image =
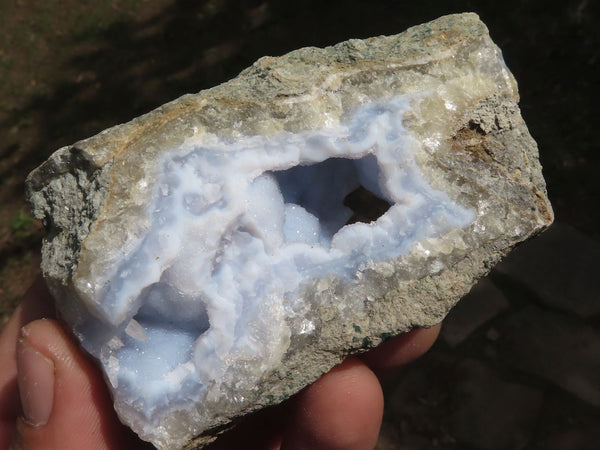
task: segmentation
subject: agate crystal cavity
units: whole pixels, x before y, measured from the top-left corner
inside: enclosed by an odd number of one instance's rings
[[[34,212],[46,224],[42,269],[63,317],[87,351],[100,362],[121,420],[159,448],[199,447],[210,440],[234,418],[292,395],[353,352],[363,351],[400,332],[437,323],[476,280],[515,245],[546,227],[553,221],[535,146],[519,113],[517,86],[486,29],[474,13],[444,17],[394,36],[348,41],[326,49],[304,48],[279,58],[263,58],[229,82],[198,94],[185,96],[137,119],[60,150],[28,177],[28,193]]]

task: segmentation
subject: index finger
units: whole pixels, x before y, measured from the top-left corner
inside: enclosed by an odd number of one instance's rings
[[[441,328],[441,323],[430,328],[422,328],[416,329],[404,334],[399,335],[380,345],[374,349],[359,356],[362,361],[377,375],[380,380],[391,374],[401,367],[425,354],[434,343],[438,336]]]

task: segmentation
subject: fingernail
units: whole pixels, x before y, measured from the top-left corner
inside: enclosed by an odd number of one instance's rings
[[[28,344],[26,340],[22,338],[18,340],[17,360],[18,374],[18,383],[24,418],[26,422],[33,426],[37,427],[45,425],[48,421],[53,406],[54,388],[54,362]]]

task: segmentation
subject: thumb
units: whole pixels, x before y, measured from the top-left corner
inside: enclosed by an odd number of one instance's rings
[[[134,448],[142,441],[136,441],[135,436],[118,421],[101,375],[94,365],[79,349],[56,321],[41,318],[21,328],[17,346],[17,376],[22,408],[22,415],[17,422],[17,432],[10,449],[77,449],[86,448],[103,449]]]

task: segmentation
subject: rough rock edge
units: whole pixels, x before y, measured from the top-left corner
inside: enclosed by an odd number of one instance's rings
[[[61,148],[39,167],[29,175],[26,181],[26,195],[34,217],[42,221],[46,231],[42,246],[42,268],[45,278],[65,281],[71,279],[76,265],[82,242],[88,236],[92,224],[100,215],[108,195],[110,180],[111,161],[99,167],[87,158],[86,153],[74,145]]]

